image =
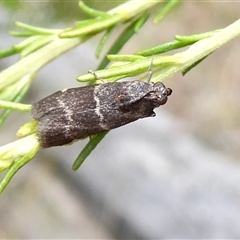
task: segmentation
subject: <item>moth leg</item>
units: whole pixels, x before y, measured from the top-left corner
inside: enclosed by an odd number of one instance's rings
[[[103,83],[105,83],[107,82],[103,79],[97,76],[97,75],[94,71],[90,70],[88,70],[88,73],[92,73],[90,74],[94,75],[95,78]]]

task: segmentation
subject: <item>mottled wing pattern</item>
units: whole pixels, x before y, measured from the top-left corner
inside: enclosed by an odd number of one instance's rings
[[[56,92],[53,94],[33,104],[32,110],[32,114],[33,118],[37,120],[42,119],[40,118],[47,115],[56,114],[63,114],[68,109],[72,109],[77,110],[81,112],[86,110],[87,109],[94,109],[96,105],[93,101],[89,101],[89,99],[93,99],[94,91],[94,86],[85,86],[87,87],[71,88]]]
[[[145,96],[147,94],[153,90],[151,84],[147,83],[137,80],[133,81],[117,82],[99,85],[99,87],[98,91],[96,95],[97,96],[102,100],[102,104],[110,105],[113,107],[117,108],[126,106],[131,104],[139,100]],[[113,84],[114,86],[114,91],[113,88]]]
[[[80,113],[74,113],[70,118],[65,115],[56,114],[52,114],[47,116],[42,117],[39,123],[38,130],[37,134],[40,141],[42,147],[47,148],[45,147],[57,146],[71,143],[75,140],[87,137],[96,134],[96,132],[100,132],[105,130],[99,125],[100,118],[92,112],[95,110],[91,110]]]

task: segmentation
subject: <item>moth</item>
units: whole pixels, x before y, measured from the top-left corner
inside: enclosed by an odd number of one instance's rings
[[[156,115],[153,110],[158,107],[165,104],[172,92],[171,88],[166,88],[164,84],[160,82],[156,83],[145,82],[138,80],[129,81],[106,83],[75,88],[71,88],[56,92],[51,95],[44,98],[33,104],[31,112],[34,119],[38,121],[37,135],[42,147],[46,148],[68,144],[78,139],[80,139],[119,127],[142,118],[153,117]]]

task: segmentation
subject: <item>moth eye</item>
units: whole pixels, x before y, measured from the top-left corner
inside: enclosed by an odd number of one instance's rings
[[[163,98],[168,96],[167,91],[168,90],[164,87],[161,87],[159,91],[159,95],[162,99]]]
[[[163,96],[167,96],[168,94],[165,88],[164,91],[162,93]]]
[[[163,97],[166,97],[171,95],[172,91],[172,89],[163,87],[162,89],[161,87],[161,92]]]

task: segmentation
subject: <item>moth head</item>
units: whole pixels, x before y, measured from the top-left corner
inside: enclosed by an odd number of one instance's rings
[[[157,107],[161,105],[163,105],[167,102],[168,98],[172,93],[172,89],[166,87],[163,83],[159,82],[153,85],[153,91],[150,93],[152,101],[153,101],[156,106]]]

